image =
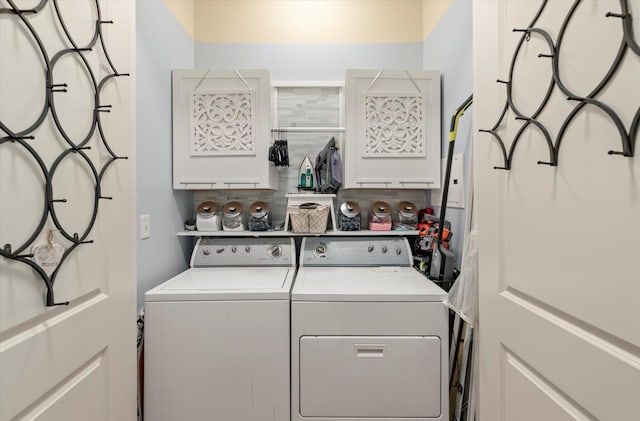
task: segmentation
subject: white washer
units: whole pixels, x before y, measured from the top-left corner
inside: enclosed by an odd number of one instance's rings
[[[385,421],[448,420],[448,312],[442,302],[447,293],[413,268],[410,248],[407,239],[306,237],[302,244],[300,264],[292,294],[291,317],[292,397],[291,421],[311,420],[316,421],[368,420]]]
[[[290,293],[296,269],[294,241],[290,238],[252,239],[240,238],[202,238],[196,244],[191,261],[191,268],[146,293],[145,298],[145,354],[144,413],[145,419],[156,421],[195,420],[254,421],[274,420],[285,421],[290,420]]]

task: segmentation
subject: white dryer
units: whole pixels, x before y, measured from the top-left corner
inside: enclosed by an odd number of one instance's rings
[[[406,239],[375,237],[360,238],[338,237],[307,237],[302,242],[300,264],[292,292],[291,319],[292,394],[291,407],[291,421],[311,420],[316,421],[368,420],[373,421],[448,421],[448,312],[443,303],[446,293],[413,268],[410,246]]]
[[[285,421],[290,420],[290,300],[290,293],[296,269],[295,248],[292,238],[263,239],[251,238],[202,238],[196,244],[189,269],[146,293],[145,298],[145,354],[144,413],[145,419],[156,421],[196,420],[256,421],[272,420]]]

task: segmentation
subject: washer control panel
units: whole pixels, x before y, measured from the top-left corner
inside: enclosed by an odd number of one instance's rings
[[[398,238],[364,237],[306,237],[303,241],[301,249],[301,266],[390,266],[412,266],[411,250],[407,239],[402,237]]]
[[[256,266],[295,266],[295,246],[292,238],[222,238],[202,237],[197,242],[191,258],[191,267],[233,267]]]

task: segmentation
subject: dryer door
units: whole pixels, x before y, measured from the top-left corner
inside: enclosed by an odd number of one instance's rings
[[[302,336],[300,340],[300,412],[303,417],[322,417],[429,418],[438,417],[441,412],[441,362],[440,357],[441,347],[440,338],[431,336]]]

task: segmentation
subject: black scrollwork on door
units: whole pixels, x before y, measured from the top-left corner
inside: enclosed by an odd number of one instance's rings
[[[632,16],[629,7],[628,0],[619,0],[620,11],[607,13],[602,19],[613,18],[620,19],[621,23],[620,40],[615,57],[603,79],[585,96],[581,96],[571,91],[561,76],[560,67],[561,63],[560,54],[567,29],[571,25],[572,19],[583,0],[575,0],[562,23],[555,42],[550,34],[536,25],[549,0],[543,0],[532,20],[526,28],[514,28],[513,32],[521,34],[514,51],[509,70],[509,79],[496,81],[506,86],[506,100],[497,121],[491,128],[479,130],[490,135],[498,142],[503,158],[503,165],[493,167],[497,169],[510,170],[512,165],[514,152],[522,135],[531,125],[542,133],[548,147],[549,153],[548,159],[536,162],[542,165],[557,166],[561,143],[568,128],[580,112],[588,107],[598,107],[615,125],[619,136],[620,148],[608,151],[608,155],[618,155],[626,157],[633,157],[637,139],[640,134],[640,106],[638,109],[628,129],[612,106],[599,99],[600,94],[609,84],[621,67],[625,54],[635,54],[640,56],[640,46],[634,37]],[[513,98],[513,74],[523,45],[533,37],[541,38],[548,47],[548,52],[538,54],[538,58],[549,61],[552,72],[544,97],[535,111],[529,115],[525,115],[515,104]],[[575,106],[564,120],[554,139],[545,125],[538,118],[547,105],[552,94],[556,88],[570,101],[574,102]],[[515,115],[515,119],[523,122],[511,141],[508,152],[499,127],[504,123],[509,111]]]
[[[60,268],[71,254],[79,247],[93,242],[89,237],[96,220],[100,201],[113,199],[103,193],[101,186],[105,172],[116,160],[128,158],[118,155],[110,146],[103,129],[102,114],[111,112],[111,105],[102,103],[102,90],[111,79],[129,75],[119,71],[113,63],[105,44],[103,27],[114,22],[102,18],[99,0],[93,0],[97,18],[93,35],[87,45],[79,45],[71,35],[57,0],[41,0],[34,8],[20,9],[14,0],[5,0],[9,7],[0,6],[0,14],[6,14],[4,21],[15,26],[16,31],[27,34],[43,65],[44,79],[44,104],[32,104],[41,110],[32,124],[25,128],[11,127],[11,123],[0,121],[0,145],[22,149],[33,162],[44,183],[44,203],[39,221],[29,237],[21,244],[0,243],[0,256],[28,265],[37,273],[46,286],[46,306],[67,305],[69,301],[55,302],[53,290]],[[88,79],[92,90],[93,110],[88,132],[81,139],[73,139],[59,117],[56,107],[56,98],[68,92],[68,81],[54,78],[54,70],[58,62],[65,56],[73,56]],[[57,207],[66,205],[67,197],[57,197],[54,178],[62,162],[74,156],[85,166],[94,186],[94,190],[89,221],[81,232],[71,232],[61,223],[56,211]],[[70,244],[65,249],[54,271],[48,271],[39,264],[30,250],[35,240],[42,235],[49,217],[58,231]],[[49,51],[31,20],[44,17],[47,5],[52,7],[53,25],[62,28],[65,48],[55,52]],[[51,122],[65,144],[62,152],[47,166],[41,154],[43,143],[53,141],[38,130],[47,121]],[[85,152],[91,149],[90,142],[96,135],[107,153],[107,159],[100,163],[96,163]],[[96,49],[100,49],[102,67],[107,69],[105,76],[100,79],[95,78],[98,71],[84,55]],[[3,197],[2,206],[11,206],[12,199]]]

